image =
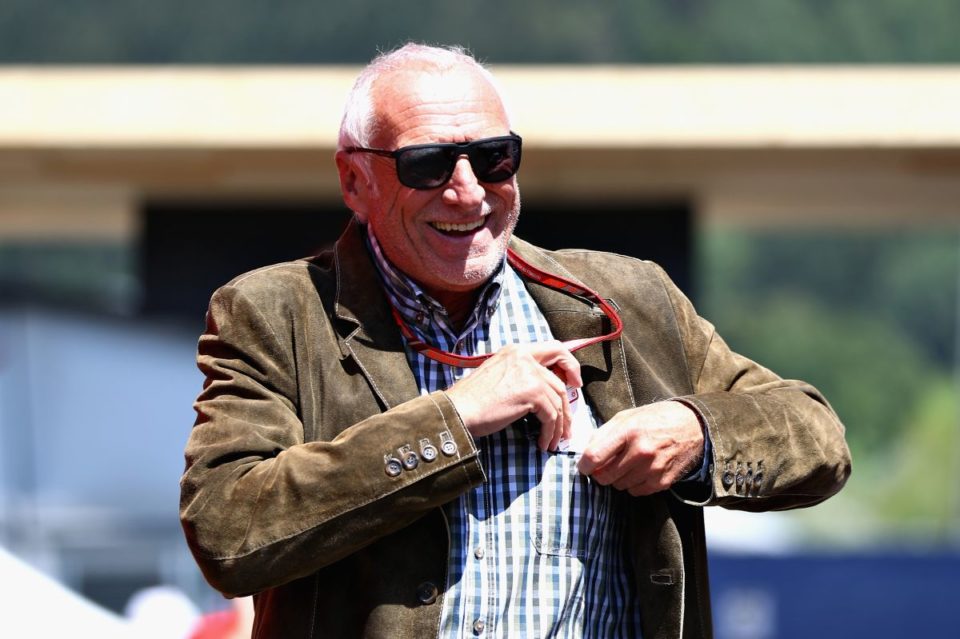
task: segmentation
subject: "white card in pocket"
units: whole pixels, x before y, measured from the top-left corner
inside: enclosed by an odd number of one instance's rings
[[[567,395],[573,417],[570,438],[560,440],[558,447],[558,452],[577,453],[582,453],[590,441],[596,429],[592,413],[583,396],[581,388],[567,387]]]

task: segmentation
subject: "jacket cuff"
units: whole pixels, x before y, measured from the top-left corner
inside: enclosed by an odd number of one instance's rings
[[[700,405],[691,397],[675,397],[670,399],[684,405],[695,413],[700,423],[703,432],[704,442],[702,462],[699,468],[695,469],[687,476],[673,485],[670,491],[681,501],[690,505],[700,506],[707,505],[715,496],[713,476],[715,466],[713,458],[713,443],[709,424]]]

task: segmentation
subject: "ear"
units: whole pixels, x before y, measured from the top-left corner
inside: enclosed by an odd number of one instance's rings
[[[335,160],[338,172],[342,197],[347,207],[353,211],[361,223],[366,223],[368,216],[368,204],[370,196],[370,184],[365,173],[351,154],[338,150],[335,155]]]

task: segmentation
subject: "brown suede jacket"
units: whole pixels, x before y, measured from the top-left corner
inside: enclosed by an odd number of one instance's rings
[[[449,530],[440,506],[485,480],[474,443],[443,391],[420,396],[379,281],[355,223],[351,223],[333,250],[309,259],[267,267],[239,277],[213,294],[197,361],[207,380],[195,406],[198,417],[187,446],[179,512],[188,542],[208,582],[229,597],[256,593],[255,637],[437,637],[449,551]],[[622,338],[577,351],[588,397],[603,422],[621,410],[668,398],[679,398],[698,412],[714,444],[709,484],[700,496],[673,491],[630,500],[629,537],[646,639],[712,636],[702,504],[756,511],[812,506],[838,491],[851,472],[843,426],[819,392],[804,382],[785,380],[731,350],[655,264],[621,256],[582,250],[547,252],[513,238],[512,247],[534,266],[579,280],[616,304],[626,325]],[[560,341],[602,333],[608,320],[587,302],[530,282],[529,290]],[[443,452],[397,474],[386,472],[385,460],[407,445],[418,452],[425,438]]]

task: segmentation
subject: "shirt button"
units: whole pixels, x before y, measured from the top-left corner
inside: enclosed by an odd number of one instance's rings
[[[438,594],[438,590],[435,584],[428,581],[420,584],[417,588],[416,594],[417,598],[422,604],[427,605],[434,603],[436,601]]]
[[[482,546],[478,546],[474,551],[474,555],[476,559],[481,560],[484,556],[484,550]]]
[[[474,622],[473,627],[473,633],[476,635],[480,635],[484,631],[485,625],[482,619],[479,619]]]

